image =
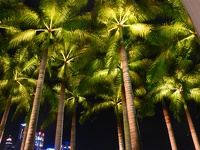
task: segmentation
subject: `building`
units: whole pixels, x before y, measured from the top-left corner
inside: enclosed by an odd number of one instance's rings
[[[35,150],[41,150],[43,149],[44,139],[44,133],[42,132],[36,132],[35,139]],[[23,122],[20,126],[19,135],[18,133],[18,138],[17,142],[15,146],[16,150],[19,150],[21,146],[22,141],[24,137],[24,131],[26,124],[24,123]]]
[[[20,124],[20,129],[18,135],[17,143],[15,145],[16,150],[19,150],[21,146],[22,140],[24,136],[24,130],[26,125],[27,124],[24,123]]]
[[[44,133],[40,132],[37,132],[35,138],[35,150],[42,150],[43,149],[44,139]]]
[[[61,146],[61,150],[70,150],[70,142],[66,142]]]
[[[70,142],[66,142],[62,145],[61,146],[61,150],[70,150]],[[53,148],[48,148],[45,150],[56,150]]]
[[[4,150],[14,150],[15,148],[13,144],[13,142],[10,134],[9,136],[6,140],[4,148]]]

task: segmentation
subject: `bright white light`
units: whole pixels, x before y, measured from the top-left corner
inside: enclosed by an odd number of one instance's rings
[[[21,126],[25,127],[26,125],[26,123],[22,123]]]

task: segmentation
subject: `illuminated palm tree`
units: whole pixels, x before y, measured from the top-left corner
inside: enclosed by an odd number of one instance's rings
[[[148,94],[146,100],[147,98],[147,101],[145,105],[143,106],[144,108],[142,109],[145,109],[148,107],[151,107],[152,110],[153,109],[153,105],[156,103],[160,102],[162,105],[162,109],[165,121],[167,128],[168,133],[171,146],[172,150],[177,150],[177,146],[176,141],[174,135],[173,129],[171,123],[169,113],[166,105],[165,102],[166,95],[168,94],[168,90],[167,92],[165,88],[164,88],[162,84],[160,85],[159,83],[157,84],[151,89],[150,90]],[[150,108],[148,108],[149,110]],[[166,85],[167,87],[167,84]]]
[[[151,25],[142,23],[143,22],[153,18],[158,11],[160,11],[160,10],[155,4],[153,1],[145,3],[143,3],[144,5],[148,7],[140,7],[140,5],[132,2],[133,1],[120,1],[114,2],[114,3],[111,1],[107,3],[101,2],[105,4],[98,7],[100,7],[100,8],[97,14],[98,14],[97,20],[102,24],[104,24],[106,29],[107,29],[107,32],[104,32],[103,36],[107,34],[114,39],[115,45],[117,46],[113,46],[112,49],[118,50],[122,64],[122,68],[126,99],[130,132],[131,139],[132,149],[139,149],[138,135],[136,119],[135,108],[133,101],[133,97],[132,88],[129,72],[128,65],[128,60],[125,48],[126,41],[126,37],[128,37],[133,40],[137,40],[137,37],[141,37],[145,38],[146,37],[148,33],[150,33],[152,27]],[[109,51],[113,51],[110,48]],[[154,9],[147,9],[150,8],[150,7]],[[147,12],[148,10],[148,13],[144,13]],[[132,44],[134,43],[133,41]]]
[[[86,81],[86,85],[89,85],[88,91],[90,91],[90,94],[95,94],[97,99],[98,98],[102,99],[100,102],[93,104],[90,107],[86,108],[85,112],[81,117],[81,122],[83,122],[92,115],[94,115],[98,112],[100,112],[106,109],[108,109],[113,108],[117,119],[118,139],[119,145],[119,149],[124,149],[124,145],[127,149],[131,149],[130,137],[127,118],[126,100],[125,99],[124,88],[122,80],[122,74],[120,66],[120,61],[116,61],[119,56],[120,55],[116,55],[117,52],[108,52],[104,60],[106,61],[106,66],[110,69],[105,69],[101,68],[100,70],[96,70],[92,76]],[[134,55],[135,57],[130,60],[134,61],[129,64],[130,69],[131,78],[134,84],[134,94],[138,96],[140,92],[140,96],[143,90],[144,92],[144,89],[141,84],[141,79],[139,75],[136,71],[143,70],[143,72],[146,65],[147,67],[147,60],[138,60],[138,58]],[[134,103],[137,105],[139,102],[138,97],[135,97]],[[137,54],[137,48],[133,49],[130,53],[134,51],[137,56]],[[123,116],[123,126],[122,123],[122,114]],[[121,133],[124,133],[123,139]],[[100,90],[94,90],[96,89],[102,89]],[[124,143],[124,137],[125,139],[125,145]],[[123,110],[122,112],[122,108],[123,106]],[[140,46],[137,47],[141,47],[141,44]],[[93,103],[92,100],[91,103]]]
[[[124,140],[123,135],[122,118],[122,109],[121,92],[121,87],[119,86],[115,86],[115,87],[109,86],[110,88],[112,87],[112,89],[114,93],[110,92],[113,94],[109,95],[108,93],[106,94],[100,94],[94,98],[101,99],[100,102],[92,104],[83,114],[81,118],[81,122],[85,121],[88,118],[92,118],[90,117],[97,114],[95,113],[99,113],[102,111],[112,109],[114,110],[114,113],[117,119],[117,130],[118,136],[119,150],[124,150],[125,148]]]
[[[163,78],[159,83],[159,85],[154,89],[157,89],[153,92],[157,91],[158,92],[156,95],[157,99],[161,99],[165,97],[169,98],[171,103],[170,106],[170,107],[174,113],[175,117],[179,118],[181,111],[182,110],[186,111],[185,112],[189,127],[192,137],[195,147],[195,149],[199,149],[199,144],[198,140],[193,123],[190,115],[186,101],[187,100],[192,99],[198,102],[199,102],[200,89],[199,88],[199,82],[197,79],[199,75],[198,72],[191,74],[192,73],[187,73],[183,70],[177,70],[174,76],[163,77]]]
[[[1,90],[8,94],[8,98],[6,101],[6,105],[4,113],[1,122],[1,126],[0,135],[2,140],[2,138],[4,129],[10,109],[12,103],[18,103],[16,110],[16,114],[23,105],[22,109],[30,109],[30,105],[26,105],[28,104],[31,96],[30,94],[34,87],[35,89],[36,81],[36,80],[30,77],[29,76],[31,70],[35,68],[34,66],[37,65],[37,61],[33,58],[34,59],[30,59],[27,54],[27,50],[27,48],[19,49],[14,55],[14,58],[9,57],[8,55],[4,55],[1,59],[1,63],[3,67],[4,75],[3,79],[1,81],[0,79]],[[5,92],[8,91],[10,92]]]
[[[76,116],[78,112],[77,113],[77,109],[78,105],[84,105],[82,106],[87,107],[86,98],[82,95],[84,94],[80,92],[78,88],[81,77],[82,76],[74,75],[73,76],[70,80],[69,78],[68,81],[71,80],[70,84],[66,84],[65,94],[66,96],[65,102],[66,114],[69,116],[71,116],[71,128],[70,145],[70,149],[75,150],[76,146],[76,128],[77,118]],[[60,90],[60,86],[55,86],[56,91],[58,91]]]
[[[75,64],[78,60],[78,59],[85,50],[85,49],[80,47],[80,42],[79,44],[75,44],[70,42],[66,42],[64,39],[63,44],[58,44],[55,46],[58,51],[52,54],[51,58],[52,57],[54,62],[52,63],[52,67],[55,68],[59,67],[58,70],[57,75],[61,83],[60,92],[60,98],[58,106],[57,123],[56,127],[55,144],[55,149],[60,149],[61,145],[62,145],[63,127],[64,116],[65,98],[65,89],[70,85],[74,82],[73,75],[75,70],[74,69],[75,67],[74,62]]]
[[[162,103],[163,114],[165,119],[166,124],[171,145],[172,149],[177,149],[177,148],[171,125],[169,116],[167,108],[165,105],[164,96],[165,98],[167,93],[165,89],[161,89],[163,85],[157,84],[157,82],[160,83],[160,79],[162,78],[169,73],[173,73],[173,72],[175,68],[176,58],[182,59],[181,54],[189,53],[195,49],[195,44],[196,40],[195,33],[191,30],[187,28],[183,22],[176,22],[169,25],[165,25],[161,26],[156,29],[154,33],[152,31],[152,34],[157,33],[157,38],[162,39],[162,41],[167,41],[163,39],[165,39],[169,40],[165,43],[166,42],[162,42],[162,45],[159,44],[158,49],[158,54],[153,61],[147,73],[147,80],[148,84],[151,84],[151,90],[150,95],[153,94],[153,103],[160,102]],[[148,103],[152,103],[148,98]],[[159,89],[159,92],[156,90]],[[158,29],[159,32],[156,31]],[[162,35],[161,37],[158,35]],[[173,42],[168,42],[171,41]]]
[[[148,41],[149,40],[151,44],[155,46],[154,51],[154,56],[152,60],[153,62],[150,66],[150,67],[147,73],[147,82],[151,83],[152,84],[157,82],[161,78],[167,74],[170,70],[173,70],[171,66],[178,55],[184,53],[188,51],[195,51],[198,40],[194,31],[194,29],[191,22],[180,1],[176,0],[172,1],[172,0],[167,1],[163,6],[160,7],[163,9],[163,13],[161,13],[161,18],[162,22],[159,22],[148,37]],[[168,19],[164,18],[167,17]]]
[[[65,1],[67,2],[60,1],[58,2],[53,0],[50,4],[48,1],[43,0],[39,7],[40,11],[36,12],[27,8],[24,4],[23,12],[18,19],[22,20],[25,30],[16,34],[14,38],[10,42],[10,47],[17,47],[20,43],[33,41],[39,45],[43,53],[41,60],[41,62],[36,91],[34,99],[32,111],[29,126],[26,143],[25,145],[25,149],[30,149],[30,150],[34,148],[34,142],[37,123],[39,113],[40,103],[40,97],[46,69],[46,64],[48,56],[48,51],[53,49],[51,47],[53,43],[64,38],[71,40],[75,39],[78,41],[84,38],[84,33],[80,30],[75,30],[80,26],[77,22],[77,18],[75,19],[75,15],[79,13],[80,9],[87,1]],[[71,22],[74,25],[70,25]],[[11,28],[6,27],[10,30]],[[74,19],[75,21],[71,21]]]
[[[147,74],[147,80],[152,86],[150,94],[154,95],[153,101],[156,102],[161,101],[163,108],[163,112],[167,127],[171,145],[172,149],[177,149],[174,136],[172,130],[167,109],[165,105],[164,99],[168,96],[170,90],[168,89],[170,85],[166,81],[161,81],[162,83],[161,85],[159,80],[168,74],[173,74],[175,68],[177,69],[174,64],[177,64],[177,58],[181,62],[179,65],[186,63],[188,66],[191,62],[187,60],[191,52],[195,52],[196,47],[197,43],[197,39],[195,33],[187,15],[184,11],[180,1],[174,1],[168,1],[168,5],[164,7],[164,11],[168,17],[172,20],[170,24],[168,23],[163,23],[163,25],[156,28],[152,33],[152,35],[155,34],[154,39],[151,43],[158,46],[158,56],[154,59],[152,64]],[[174,110],[181,107],[177,105],[174,105]],[[161,39],[162,44],[157,42]],[[184,66],[183,68],[185,68],[185,64]],[[176,7],[176,9],[173,8]],[[148,102],[151,103],[151,101]]]

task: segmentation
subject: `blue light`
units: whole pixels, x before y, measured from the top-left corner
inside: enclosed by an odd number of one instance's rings
[[[26,123],[22,123],[21,126],[25,127],[26,125]]]

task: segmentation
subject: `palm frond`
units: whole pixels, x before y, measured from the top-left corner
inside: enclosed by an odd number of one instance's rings
[[[19,16],[20,21],[22,21],[24,25],[25,26],[29,26],[36,27],[41,26],[40,23],[39,25],[40,19],[37,13],[32,10],[28,9],[30,8],[25,8],[24,7],[23,12],[20,13],[20,18]]]
[[[137,24],[130,25],[129,28],[130,30],[134,37],[135,36],[140,36],[144,38],[148,36],[147,35],[151,32],[152,26],[152,25],[145,24],[141,23],[135,23]]]
[[[160,78],[162,78],[165,74],[166,76],[167,66],[167,61],[165,57],[165,55],[163,52],[152,64],[150,67],[150,68],[147,73],[147,81],[152,83],[156,83],[155,82],[160,80]]]
[[[195,38],[196,38],[194,34],[190,34],[192,35],[186,36],[186,37],[182,39],[177,42],[177,48],[179,48],[180,49],[185,47],[186,48],[192,47],[190,46],[193,45],[194,41],[195,43]]]
[[[108,24],[110,21],[115,25],[117,25],[119,22],[118,21],[116,12],[111,8],[109,7],[105,7],[104,9],[100,10],[97,17],[98,21],[104,24]]]
[[[143,71],[147,70],[147,69],[151,63],[151,61],[147,59],[144,59],[140,60],[132,62],[129,63],[129,69],[136,72]]]
[[[4,80],[0,80],[0,89],[8,85],[9,81],[6,79]]]
[[[111,41],[113,42],[109,42],[109,44],[106,56],[105,55],[106,68],[112,69],[111,70],[120,66],[120,59],[118,53],[118,49],[117,42],[115,41]]]
[[[31,41],[36,34],[36,30],[30,29],[28,30],[27,30],[18,34],[10,41],[9,46],[11,48],[13,48],[17,46],[22,42]]]
[[[174,40],[177,37],[191,35],[189,34],[194,33],[186,27],[185,26],[185,25],[180,22],[177,22],[171,25],[166,24],[166,25],[161,26],[159,32],[160,30],[160,34],[161,36],[169,38],[170,40]]]
[[[194,88],[190,90],[190,96],[194,101],[195,99],[195,102],[199,103],[200,101],[200,88]]]
[[[75,97],[71,96],[73,97],[66,97],[67,99],[66,98],[65,103],[66,113],[72,114],[70,113],[74,112],[76,106],[75,103]]]
[[[150,20],[155,18],[161,14],[163,10],[162,7],[161,8],[158,1],[150,0],[149,1],[141,0],[140,2],[139,0],[137,7],[136,6],[137,10],[136,13],[137,13],[136,15],[138,19],[138,21],[142,22]]]
[[[0,25],[1,30],[2,29],[5,29],[8,35],[11,34],[9,35],[13,35],[18,33],[22,30],[19,30],[19,28],[13,26],[7,25]]]
[[[23,67],[22,72],[30,72],[34,70],[35,68],[39,66],[39,61],[37,57],[35,56],[32,57],[32,58],[25,62],[24,66]]]
[[[183,111],[183,102],[179,91],[178,90],[176,91],[172,94],[170,98],[171,99],[170,103],[171,102],[170,104],[170,108],[173,112],[175,118],[179,121],[180,121],[180,116]]]
[[[134,90],[134,94],[136,97],[140,97],[145,95],[147,93],[146,89],[142,86],[140,86],[140,87]]]
[[[18,81],[25,85],[29,86],[29,88],[34,87],[36,86],[37,80],[33,78],[24,77],[20,77],[19,76]]]
[[[0,3],[0,11],[1,15],[0,16],[0,20],[2,20],[6,18],[8,18],[15,15],[15,14],[23,9],[23,5],[22,4],[23,0],[1,0]]]
[[[94,73],[94,75],[87,81],[90,82],[90,85],[94,84],[95,86],[95,84],[100,82],[105,79],[108,75],[108,69],[104,69],[106,70],[99,70],[99,71]]]
[[[51,111],[46,119],[45,119],[40,127],[41,130],[43,130],[54,121],[56,120],[56,114],[57,116],[56,112],[52,111]]]
[[[134,87],[136,87],[142,84],[142,81],[140,76],[137,72],[131,71],[130,72],[130,76],[132,83],[133,81]]]
[[[93,116],[97,116],[97,113],[98,115],[101,111],[110,109],[115,104],[111,101],[105,101],[107,102],[103,102],[96,104],[92,105],[90,108],[81,114],[80,121],[81,124],[85,122],[86,120],[90,118],[91,120]]]

